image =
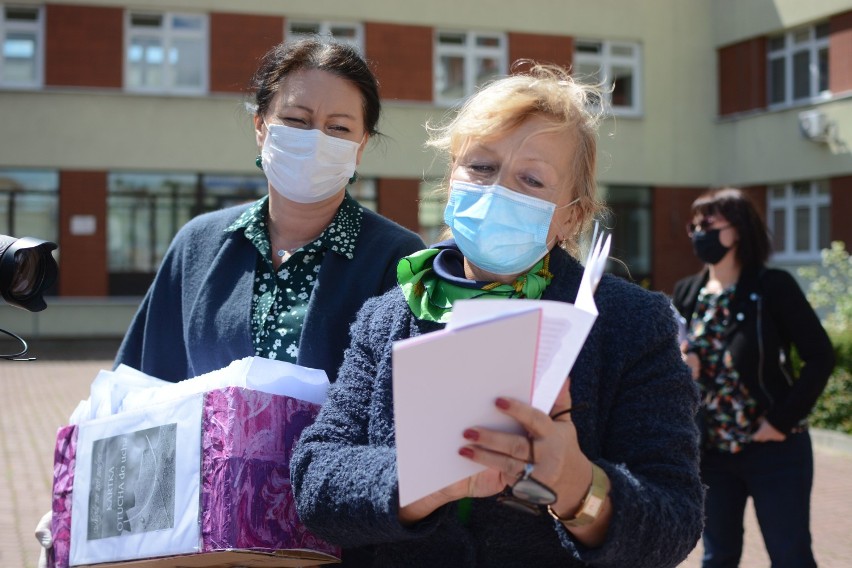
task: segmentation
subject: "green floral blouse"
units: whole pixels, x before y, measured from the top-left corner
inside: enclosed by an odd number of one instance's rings
[[[690,326],[689,341],[689,351],[697,354],[701,363],[701,371],[698,382],[702,397],[702,406],[705,410],[704,425],[706,436],[706,448],[731,453],[738,453],[750,439],[758,424],[756,403],[741,380],[737,371],[733,366],[732,358],[724,338],[724,331],[732,315],[730,307],[737,287],[733,286],[716,295],[704,289],[700,291]]]
[[[325,254],[330,251],[350,259],[354,258],[354,248],[360,231],[362,211],[361,207],[347,192],[341,205],[331,223],[317,239],[292,253],[276,271],[271,260],[271,244],[267,225],[268,213],[268,196],[263,197],[242,214],[227,230],[231,231],[242,230],[258,251],[251,311],[251,326],[255,355],[295,363],[297,359],[302,328],[307,307]]]

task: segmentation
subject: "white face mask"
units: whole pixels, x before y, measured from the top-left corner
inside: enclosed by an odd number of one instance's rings
[[[267,126],[267,135],[264,141],[261,153],[263,170],[272,187],[280,194],[290,200],[301,203],[314,203],[328,198],[342,190],[355,172],[359,143],[329,136],[316,129],[307,130],[289,127],[284,125],[273,124]]]

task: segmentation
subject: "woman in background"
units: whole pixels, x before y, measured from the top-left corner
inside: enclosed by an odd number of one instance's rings
[[[812,553],[809,523],[813,465],[811,441],[807,429],[807,417],[824,388],[834,365],[835,357],[829,338],[795,280],[785,271],[765,267],[771,248],[767,228],[754,206],[740,189],[727,188],[702,194],[692,205],[692,220],[687,228],[696,256],[706,264],[702,272],[676,283],[673,302],[688,324],[683,354],[703,394],[699,418],[703,441],[701,467],[703,481],[708,486],[704,540],[704,568],[737,567],[743,543],[743,517],[747,499],[751,497],[773,568],[817,566]],[[794,375],[790,347],[794,346],[803,364],[798,376]]]

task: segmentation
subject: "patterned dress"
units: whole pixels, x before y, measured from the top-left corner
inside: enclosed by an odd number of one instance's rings
[[[339,254],[350,259],[354,258],[354,249],[361,226],[361,206],[347,193],[333,220],[318,238],[295,251],[275,270],[272,263],[270,238],[267,224],[268,214],[268,196],[261,199],[241,215],[228,229],[232,231],[242,229],[259,252],[255,275],[252,309],[251,331],[256,356],[296,363],[303,324],[311,294],[316,284],[324,255],[328,253]]]
[[[731,355],[727,348],[724,332],[732,315],[730,308],[737,288],[733,286],[717,294],[709,292],[704,287],[699,293],[694,313],[690,323],[688,352],[697,354],[701,364],[701,372],[697,381],[701,392],[704,417],[705,449],[712,449],[723,452],[734,453],[740,452],[756,430],[759,418],[755,401],[750,395],[733,364]]]

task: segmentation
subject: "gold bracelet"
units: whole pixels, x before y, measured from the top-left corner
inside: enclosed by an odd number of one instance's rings
[[[599,514],[606,499],[608,492],[608,478],[606,472],[594,463],[592,463],[593,478],[588,491],[574,517],[570,518],[565,518],[561,517],[554,511],[550,505],[547,506],[548,513],[555,519],[570,527],[575,527],[588,525],[594,522]]]

